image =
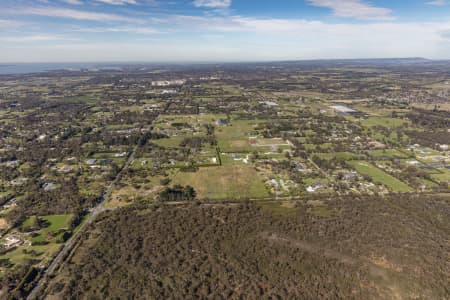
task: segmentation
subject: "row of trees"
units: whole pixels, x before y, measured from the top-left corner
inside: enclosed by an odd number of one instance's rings
[[[160,192],[159,196],[161,201],[165,202],[168,201],[190,201],[195,199],[196,195],[194,188],[188,185],[183,187],[184,186],[179,185],[175,185],[172,187],[167,187],[162,191]]]

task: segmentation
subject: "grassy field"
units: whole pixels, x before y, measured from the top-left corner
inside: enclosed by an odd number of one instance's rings
[[[0,257],[4,259],[7,258],[14,264],[22,264],[29,259],[36,259],[45,261],[54,255],[62,245],[61,243],[57,243],[56,239],[62,235],[65,229],[69,227],[69,223],[73,215],[69,214],[65,215],[52,215],[40,217],[48,223],[48,226],[36,232],[38,234],[28,239],[33,243],[39,242],[41,243],[47,241],[48,243],[40,245],[35,244],[27,245],[26,244],[8,252]],[[31,216],[24,221],[21,226],[26,227],[32,226],[36,220],[37,216]],[[0,274],[4,271],[0,270]]]
[[[298,209],[295,206],[295,202],[284,201],[280,202],[279,201],[275,202],[269,201],[271,202],[264,202],[257,204],[264,210],[266,210],[277,215],[281,215],[290,216],[296,215],[298,213]]]
[[[50,238],[58,237],[63,232],[59,232],[69,227],[69,223],[73,215],[70,214],[66,215],[52,215],[41,217],[44,221],[48,222],[49,226],[39,230],[38,235],[30,239],[33,242],[39,242],[44,241]],[[24,222],[32,222],[32,219],[37,217],[33,216],[29,218]]]
[[[193,137],[193,135],[191,134],[189,135],[183,135],[173,136],[169,138],[158,139],[156,140],[152,140],[153,143],[162,147],[168,148],[172,148],[179,147],[180,143],[186,138]]]
[[[70,220],[73,216],[72,214],[69,214],[65,215],[51,215],[42,217],[42,219],[43,219],[50,223],[50,226],[45,228],[48,231],[54,231],[58,230],[62,228],[66,228],[69,226],[69,222]]]
[[[228,198],[232,199],[241,198],[260,198],[269,196],[264,184],[253,167],[245,165],[231,165],[227,166],[200,168],[196,173],[190,173],[180,172],[175,175],[173,179],[173,184],[190,185],[194,187],[197,193],[198,199],[224,199]]]
[[[286,141],[280,138],[258,138],[254,141],[259,145],[289,145]]]
[[[21,226],[22,228],[26,228],[30,227],[34,224],[37,219],[37,216],[31,216],[29,217],[23,222]]]
[[[369,152],[372,157],[377,158],[381,158],[385,157],[392,158],[405,158],[409,157],[405,154],[401,152],[396,149],[386,149],[384,150],[373,150]]]
[[[450,111],[450,103],[441,103],[437,104],[431,103],[432,104],[422,103],[413,103],[412,106],[423,109],[430,110],[434,110],[436,106],[437,106],[439,110],[441,110]]]
[[[206,130],[204,126],[206,124],[214,125],[217,120],[222,119],[226,119],[226,115],[218,114],[202,114],[198,115],[161,115],[154,123],[154,127],[156,131],[165,130],[176,131],[178,135],[169,134],[171,137],[151,141],[160,146],[169,148],[178,147],[181,141],[185,138],[197,137],[206,135]],[[184,124],[181,127],[177,128],[174,124]]]
[[[228,95],[239,95],[242,93],[240,88],[239,86],[222,84],[213,84],[210,83],[206,84],[202,84],[202,87],[206,89],[213,89],[211,90],[221,89],[223,92],[224,93]]]
[[[369,117],[369,118],[362,120],[361,121],[362,125],[368,127],[380,126],[388,128],[393,128],[403,126],[405,123],[409,125],[412,123],[408,120],[404,120],[399,118],[381,117]]]
[[[43,259],[44,261],[52,257],[58,250],[63,245],[61,244],[50,243],[45,245],[25,246],[20,247],[13,250],[0,257],[3,258],[8,258],[14,264],[23,264],[27,260],[32,258],[35,259]],[[29,254],[32,250],[35,254]],[[25,250],[29,253],[25,253],[24,251]]]
[[[432,188],[437,186],[437,184],[429,180],[423,179],[419,180],[428,188]]]
[[[217,119],[226,119],[226,115],[222,114],[200,114],[198,115],[160,115],[154,123],[154,128],[170,128],[172,123],[187,123],[192,125],[197,124],[210,124],[214,123]]]
[[[390,189],[395,192],[407,192],[412,191],[410,187],[401,181],[379,169],[369,163],[365,161],[352,161],[348,163],[353,166],[358,173],[369,176],[372,178],[374,182],[384,185]]]
[[[446,170],[441,170],[444,172],[442,173],[431,174],[431,176],[433,179],[438,181],[442,183],[449,183],[450,181],[450,172]]]
[[[409,111],[408,109],[402,109],[398,107],[387,107],[376,105],[370,105],[374,103],[368,102],[370,103],[361,103],[353,106],[354,109],[368,114],[372,116],[385,117],[389,117],[391,116],[393,111],[405,113]]]
[[[230,152],[249,152],[255,150],[249,143],[249,138],[254,132],[254,126],[261,122],[257,120],[233,120],[230,125],[216,128],[216,134],[221,151]]]
[[[320,158],[330,160],[334,158],[341,158],[347,160],[351,160],[358,159],[359,156],[357,154],[349,152],[333,152],[331,153],[314,153],[313,156],[315,155],[319,157]]]
[[[107,125],[106,128],[108,130],[126,130],[134,128],[134,126],[129,124],[110,124],[112,125]]]
[[[0,230],[1,230],[5,229],[9,227],[9,223],[8,223],[7,219],[3,218],[0,217]]]

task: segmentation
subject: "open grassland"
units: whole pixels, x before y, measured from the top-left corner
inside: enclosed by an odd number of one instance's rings
[[[193,186],[197,193],[198,199],[227,199],[258,198],[267,197],[268,193],[264,184],[253,167],[245,165],[231,165],[227,166],[200,168],[196,173],[184,172],[180,172],[175,175],[173,179],[173,184],[189,185]]]
[[[412,123],[408,120],[400,119],[399,118],[381,117],[369,117],[369,118],[361,120],[360,121],[363,126],[368,127],[380,126],[388,128],[393,128],[403,126],[406,124],[410,125]]]
[[[366,175],[372,178],[374,182],[384,185],[390,189],[395,192],[407,192],[412,191],[410,187],[401,181],[379,169],[369,163],[365,161],[352,161],[348,163],[354,167],[357,172],[363,175]]]
[[[242,91],[240,87],[235,85],[231,85],[216,83],[209,83],[207,84],[202,84],[202,87],[206,89],[213,90],[219,90],[223,93],[227,95],[234,96],[241,95]]]
[[[38,242],[42,242],[56,239],[60,237],[64,233],[64,229],[68,228],[70,224],[69,223],[73,215],[70,214],[66,215],[54,215],[44,216],[40,218],[47,223],[45,227],[38,231],[31,239],[32,243]],[[32,216],[25,221],[22,226],[25,227],[30,227],[36,219],[36,216]]]
[[[330,160],[336,158],[338,159],[353,160],[357,159],[361,156],[359,155],[354,153],[348,152],[334,152],[330,153],[316,153],[312,154],[315,155],[322,159]]]
[[[249,144],[249,137],[255,134],[254,127],[262,121],[258,120],[233,120],[230,125],[219,127],[216,130],[216,134],[221,151],[228,152],[249,152],[255,149]]]
[[[447,170],[442,170],[441,169],[442,173],[431,174],[431,177],[436,180],[442,183],[447,183],[450,187],[450,172],[447,168]]]
[[[72,214],[68,214],[66,215],[51,215],[42,217],[42,219],[43,219],[49,223],[49,226],[45,228],[48,231],[56,231],[63,228],[67,228],[69,226],[69,222],[70,220],[73,216]]]
[[[171,124],[176,123],[185,123],[193,125],[197,123],[200,124],[214,123],[217,119],[226,119],[226,115],[222,114],[209,114],[187,115],[173,115],[163,114],[165,115],[160,115],[153,125],[156,128],[170,127]]]
[[[9,227],[9,225],[6,219],[4,218],[0,218],[0,230],[3,230]]]
[[[26,245],[15,249],[1,256],[2,259],[10,259],[11,263],[20,265],[25,264],[27,260],[32,259],[37,259],[41,260],[45,262],[53,256],[63,244],[50,243],[43,245],[31,245],[33,246]],[[4,271],[0,270],[0,274]]]
[[[133,129],[134,127],[134,125],[130,124],[111,124],[107,126],[106,125],[107,130],[112,130],[110,131],[117,130],[126,130]]]
[[[355,105],[352,108],[358,111],[366,113],[371,116],[378,117],[385,117],[390,118],[390,115],[391,117],[393,111],[397,112],[398,113],[406,113],[410,111],[408,108],[390,107],[388,107],[380,106],[370,102],[366,103],[363,103]]]
[[[285,146],[289,146],[289,145],[286,141],[281,138],[259,138],[255,140],[256,145],[269,146],[275,145],[273,146],[279,146],[283,145]]]
[[[433,110],[437,108],[440,110],[450,111],[450,103],[433,103],[429,104],[425,103],[415,103],[411,105],[417,108],[429,110]]]
[[[226,119],[226,116],[221,114],[201,114],[197,115],[162,115],[154,122],[154,127],[157,131],[169,135],[169,137],[161,139],[153,140],[153,143],[163,147],[171,148],[178,147],[183,139],[206,135],[205,125],[214,125],[217,120],[222,119]]]
[[[137,199],[137,197],[143,193],[134,187],[130,185],[129,186],[125,186],[119,189],[115,189],[107,203],[104,205],[107,207],[119,207],[131,204],[133,200]]]
[[[172,136],[168,138],[166,138],[154,140],[152,142],[157,145],[163,147],[168,148],[172,148],[179,147],[180,143],[184,140],[182,139],[193,137],[193,135],[191,134],[183,134],[185,135]]]
[[[45,222],[44,227],[29,234],[22,237],[24,239],[32,243],[26,242],[22,245],[1,255],[0,259],[5,259],[10,261],[14,266],[27,264],[30,260],[34,260],[34,264],[40,264],[44,265],[62,246],[62,236],[70,225],[70,221],[74,215],[70,214],[65,214],[63,215],[51,215],[39,217],[41,220]],[[21,225],[22,229],[32,228],[35,224],[37,220],[37,216],[31,216],[24,221]],[[4,274],[5,270],[6,269],[0,268],[0,276]]]
[[[377,159],[382,158],[397,158],[399,159],[408,157],[409,156],[404,153],[399,151],[400,150],[394,149],[385,149],[381,150],[373,150],[368,153],[373,157]]]

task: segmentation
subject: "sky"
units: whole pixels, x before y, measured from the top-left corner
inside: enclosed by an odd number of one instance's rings
[[[450,59],[450,0],[239,0],[0,0],[0,63],[35,62],[226,62],[362,58],[418,57],[434,59]]]

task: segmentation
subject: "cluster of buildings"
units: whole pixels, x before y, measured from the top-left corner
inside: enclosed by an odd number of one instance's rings
[[[24,243],[19,237],[12,235],[5,237],[4,241],[0,243],[1,246],[7,249],[9,249],[20,246],[21,245]]]
[[[168,86],[181,85],[185,84],[186,80],[182,79],[178,79],[176,80],[166,80],[154,81],[150,84],[153,86],[160,87]]]

